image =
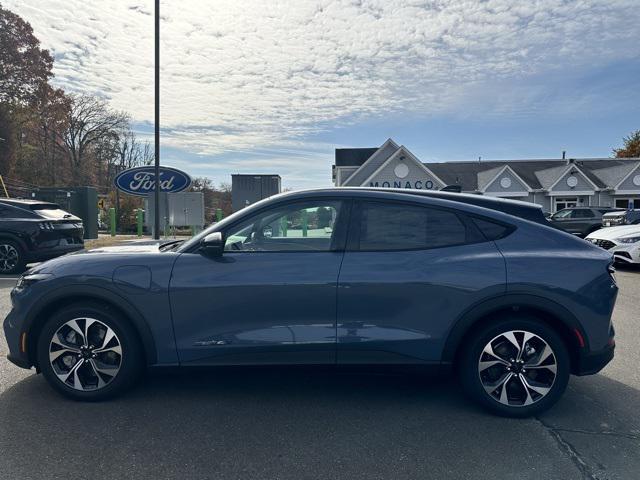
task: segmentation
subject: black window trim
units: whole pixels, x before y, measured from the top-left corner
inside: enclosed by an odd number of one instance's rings
[[[388,199],[370,198],[359,198],[354,200],[351,210],[349,229],[349,236],[346,248],[347,252],[392,252],[415,251],[424,251],[478,244],[493,241],[488,239],[475,223],[471,221],[471,217],[484,218],[481,216],[475,215],[460,211],[454,208],[432,205],[432,204],[393,199],[387,200]],[[467,230],[471,229],[477,233],[478,238],[482,240],[445,245],[433,247],[424,247],[393,249],[360,249],[360,226],[363,203],[377,203],[385,205],[393,204],[433,209],[444,211],[454,214],[461,222]],[[491,218],[489,221],[507,226],[502,222],[495,221]]]
[[[500,220],[493,219],[493,218],[475,214],[471,214],[465,213],[467,217],[474,225],[479,231],[482,236],[488,241],[495,241],[503,239],[509,236],[516,230],[517,230],[517,226]],[[481,228],[476,225],[473,219],[476,219],[495,224],[505,227],[505,233],[499,237],[493,238],[488,238]]]
[[[225,250],[223,255],[243,253],[244,254],[267,254],[300,253],[316,254],[323,253],[339,253],[345,251],[345,246],[348,234],[347,230],[351,216],[353,200],[351,197],[337,196],[319,196],[317,197],[300,198],[279,203],[275,205],[265,205],[265,207],[249,215],[240,218],[220,231],[225,242],[229,231],[249,219],[260,215],[269,210],[282,208],[286,208],[292,205],[326,201],[329,202],[341,202],[340,210],[335,225],[336,229],[332,238],[329,250],[284,250],[262,251],[251,251],[245,250],[229,251]],[[197,254],[197,246],[193,252]]]

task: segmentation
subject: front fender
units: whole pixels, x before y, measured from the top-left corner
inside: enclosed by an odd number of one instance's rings
[[[163,364],[178,364],[172,325],[168,307],[161,304],[168,303],[166,292],[160,293],[161,299],[153,297],[159,294],[150,292],[146,297],[137,295],[135,304],[128,298],[120,292],[116,290],[112,283],[105,282],[100,286],[83,283],[70,283],[60,287],[46,291],[27,309],[22,321],[22,331],[27,331],[29,340],[28,345],[33,345],[40,328],[48,313],[64,305],[85,300],[95,300],[108,303],[123,313],[132,322],[138,333],[146,353],[146,357],[148,365]],[[33,348],[28,348],[32,360]],[[154,318],[153,323],[148,322],[146,318]],[[141,310],[146,310],[146,316]]]

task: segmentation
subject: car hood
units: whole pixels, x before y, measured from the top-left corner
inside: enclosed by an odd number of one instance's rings
[[[112,270],[124,265],[158,265],[172,262],[173,252],[161,252],[159,243],[141,244],[102,247],[88,250],[83,250],[52,259],[37,265],[30,270],[31,273],[52,273],[58,276],[73,274],[110,276]]]
[[[636,234],[640,235],[640,225],[628,225],[624,226],[612,227],[603,228],[592,233],[585,238],[593,238],[605,240],[611,240],[625,236]]]
[[[155,243],[151,244],[141,244],[111,246],[99,247],[78,252],[76,254],[97,253],[112,253],[119,254],[134,253],[138,254],[149,253],[158,253],[161,243]]]

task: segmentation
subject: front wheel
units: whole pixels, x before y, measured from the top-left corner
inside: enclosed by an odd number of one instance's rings
[[[47,321],[40,334],[37,346],[38,364],[44,376],[52,387],[66,396],[78,400],[93,401],[102,400],[120,393],[130,387],[140,375],[143,364],[142,350],[135,331],[128,322],[108,305],[89,303],[70,305],[58,311]]]
[[[490,410],[500,415],[514,417],[524,417],[538,414],[554,405],[565,391],[570,373],[570,361],[566,346],[558,334],[548,326],[532,318],[524,319],[502,319],[477,330],[463,347],[459,365],[461,380],[464,388],[471,397]]]

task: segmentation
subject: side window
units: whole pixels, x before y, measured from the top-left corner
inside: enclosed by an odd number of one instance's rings
[[[514,227],[501,224],[485,219],[477,218],[473,218],[473,221],[475,224],[481,231],[487,240],[497,240],[505,237],[514,230]]]
[[[468,228],[458,215],[451,211],[405,204],[388,204],[373,202],[364,202],[361,209],[359,246],[361,250],[400,250],[423,249],[451,246],[480,241],[481,237],[478,232],[468,232]]]
[[[225,235],[225,251],[242,252],[328,251],[332,248],[336,222],[341,208],[341,201],[314,201],[293,204],[282,207],[278,207],[261,213],[228,230]]]
[[[572,218],[593,218],[594,214],[592,210],[590,209],[577,209],[573,211],[573,215]]]

